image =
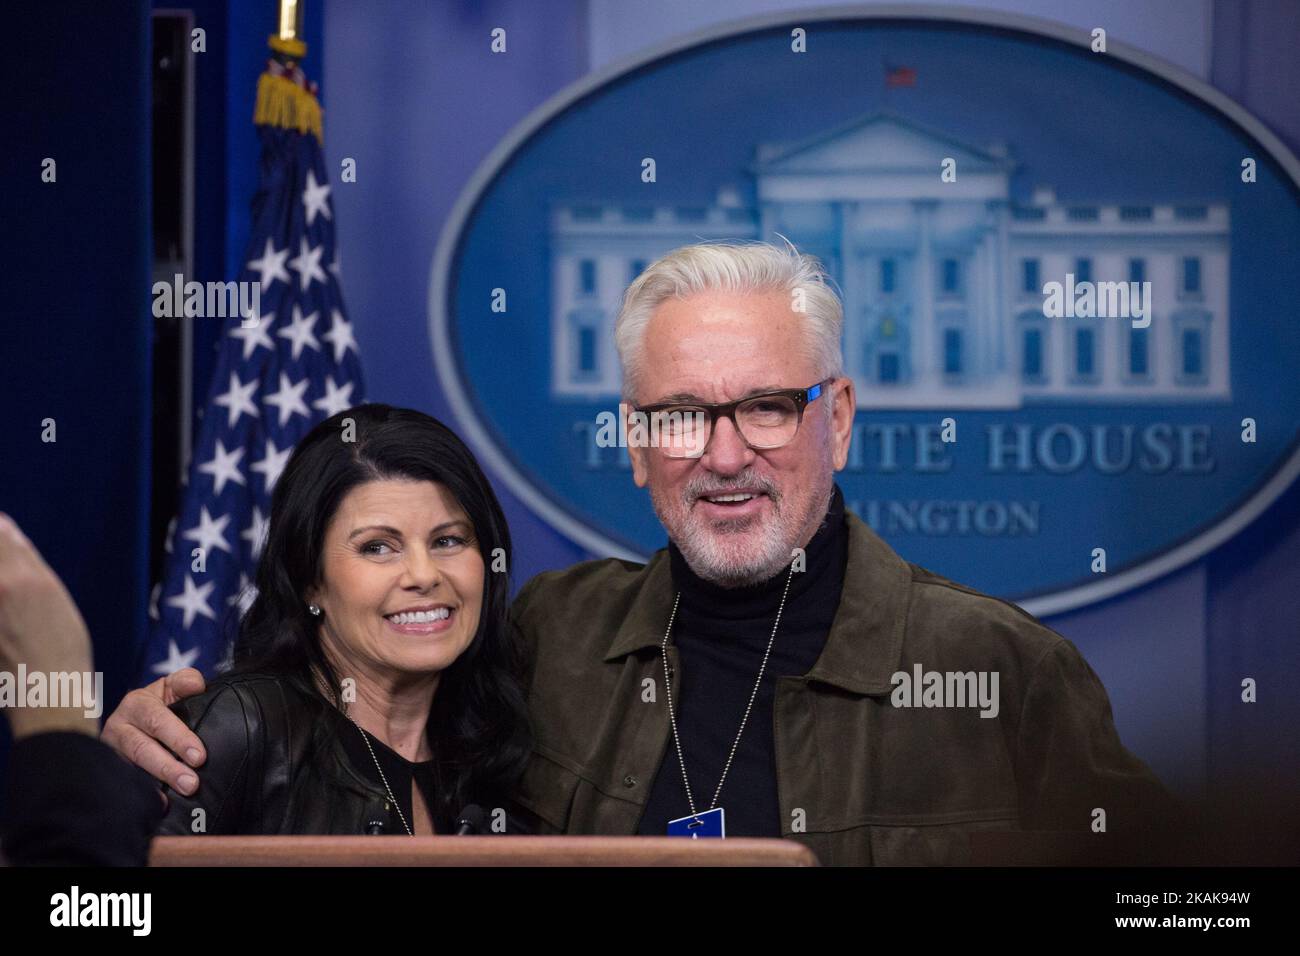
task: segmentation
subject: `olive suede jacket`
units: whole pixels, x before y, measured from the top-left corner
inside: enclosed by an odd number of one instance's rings
[[[782,835],[809,846],[826,865],[971,863],[970,832],[977,830],[1048,830],[1079,834],[1094,833],[1097,807],[1104,810],[1107,833],[1161,827],[1184,809],[1118,738],[1105,688],[1074,645],[1016,606],[952,582],[902,559],[860,519],[850,514],[848,559],[842,596],[823,652],[807,675],[767,677],[776,681],[773,728]],[[674,598],[667,551],[662,549],[645,565],[608,558],[538,575],[521,590],[511,614],[534,655],[528,699],[536,743],[516,801],[539,833],[634,835],[671,734],[658,651]],[[998,672],[999,706],[996,717],[981,717],[979,707],[895,707],[891,676],[919,664],[925,672]],[[667,651],[676,701],[680,663],[672,646]]]

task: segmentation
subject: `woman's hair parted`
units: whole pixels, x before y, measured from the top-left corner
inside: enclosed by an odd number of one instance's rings
[[[312,669],[326,677],[336,701],[341,698],[340,675],[334,673],[321,648],[318,618],[309,613],[303,594],[322,583],[322,557],[325,532],[345,496],[356,487],[374,480],[432,481],[445,487],[467,515],[485,565],[509,568],[512,555],[508,528],[499,502],[472,453],[450,429],[425,413],[381,404],[364,404],[342,411],[319,423],[298,442],[274,488],[267,538],[255,576],[256,595],[240,624],[233,656],[233,671],[282,674],[303,690],[323,700]],[[430,808],[438,828],[452,826],[456,815],[470,802],[499,807],[507,800],[529,755],[531,745],[523,687],[525,659],[508,620],[509,574],[489,570],[484,579],[483,603],[476,635],[461,656],[441,674],[427,733],[438,762],[438,806]]]

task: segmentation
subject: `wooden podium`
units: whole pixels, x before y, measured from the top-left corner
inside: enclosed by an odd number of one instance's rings
[[[177,867],[268,866],[273,867],[320,866],[600,866],[818,866],[818,860],[809,848],[789,840],[745,838],[697,840],[669,837],[526,836],[441,836],[385,837],[359,836],[174,836],[154,838],[150,853],[150,866]]]

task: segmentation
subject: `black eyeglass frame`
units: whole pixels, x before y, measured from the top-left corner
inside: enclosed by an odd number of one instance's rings
[[[825,387],[834,378],[828,378],[805,388],[780,389],[749,396],[732,402],[711,404],[705,403],[678,402],[660,403],[632,408],[637,412],[648,415],[676,410],[705,412],[708,416],[708,439],[702,444],[699,454],[679,457],[690,458],[701,457],[712,436],[714,426],[719,417],[729,419],[736,431],[749,447],[756,450],[772,450],[789,444],[798,433],[806,407],[822,395]],[[796,426],[789,439],[779,445],[766,446],[753,444],[745,435],[735,417],[736,410],[745,403],[780,397],[791,399],[796,407]]]

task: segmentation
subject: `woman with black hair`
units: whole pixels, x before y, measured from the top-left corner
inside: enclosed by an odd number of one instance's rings
[[[274,489],[266,542],[255,577],[256,596],[240,624],[231,670],[172,708],[203,741],[208,754],[200,786],[192,797],[173,792],[160,833],[374,833],[419,834],[452,832],[467,805],[482,807],[484,833],[518,830],[505,808],[529,754],[521,648],[507,620],[510,537],[499,502],[467,446],[439,421],[417,411],[371,403],[345,410],[318,424],[298,443]]]

